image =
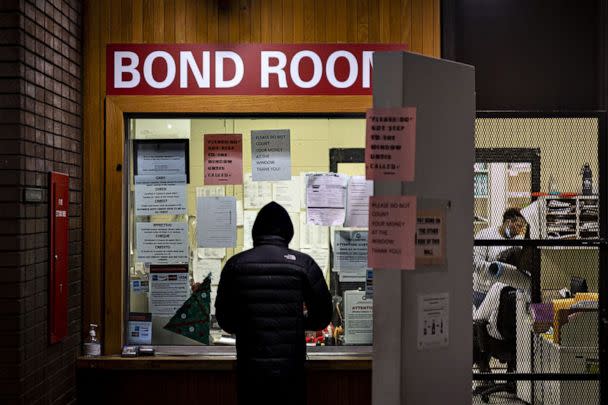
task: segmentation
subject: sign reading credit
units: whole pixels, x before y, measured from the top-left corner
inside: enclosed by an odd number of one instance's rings
[[[374,51],[406,51],[406,44],[311,44],[283,45],[261,44],[226,45],[152,44],[109,44],[107,48],[107,95],[114,95],[367,95],[371,94],[372,58]]]

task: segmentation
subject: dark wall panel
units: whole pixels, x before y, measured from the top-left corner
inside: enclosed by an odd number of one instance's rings
[[[67,404],[76,402],[76,379],[75,364],[81,340],[82,169],[81,147],[81,14],[82,2],[77,0],[0,0],[0,404]],[[68,336],[62,341],[51,346],[48,335],[49,293],[49,238],[48,171],[59,171],[69,174],[69,257],[68,280]],[[42,199],[35,201],[23,198],[27,189],[40,193]]]
[[[444,57],[476,66],[477,109],[531,109],[554,110],[595,109],[599,107],[600,97],[599,41],[601,16],[599,0],[570,1],[566,0],[455,0],[443,2],[444,14],[443,28],[452,32],[443,32],[447,48]]]

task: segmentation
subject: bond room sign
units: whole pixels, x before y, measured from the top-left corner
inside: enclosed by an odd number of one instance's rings
[[[407,47],[402,44],[297,44],[283,45],[261,44],[227,45],[155,44],[109,44],[107,48],[107,95],[371,95],[372,57],[374,51],[404,51]]]

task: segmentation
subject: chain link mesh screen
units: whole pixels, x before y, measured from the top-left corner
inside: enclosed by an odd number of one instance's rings
[[[598,144],[599,121],[597,117],[533,117],[481,114],[476,121],[476,161],[473,171],[475,199],[473,221],[475,240],[473,267],[473,328],[474,334],[473,403],[534,404],[599,404],[598,305],[600,249],[586,241],[599,239],[599,171]]]

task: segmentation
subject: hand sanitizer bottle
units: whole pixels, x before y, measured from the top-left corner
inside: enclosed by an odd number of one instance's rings
[[[89,335],[85,341],[83,349],[84,355],[90,357],[97,356],[101,356],[101,345],[99,341],[96,336],[96,332],[97,324],[90,324]]]

